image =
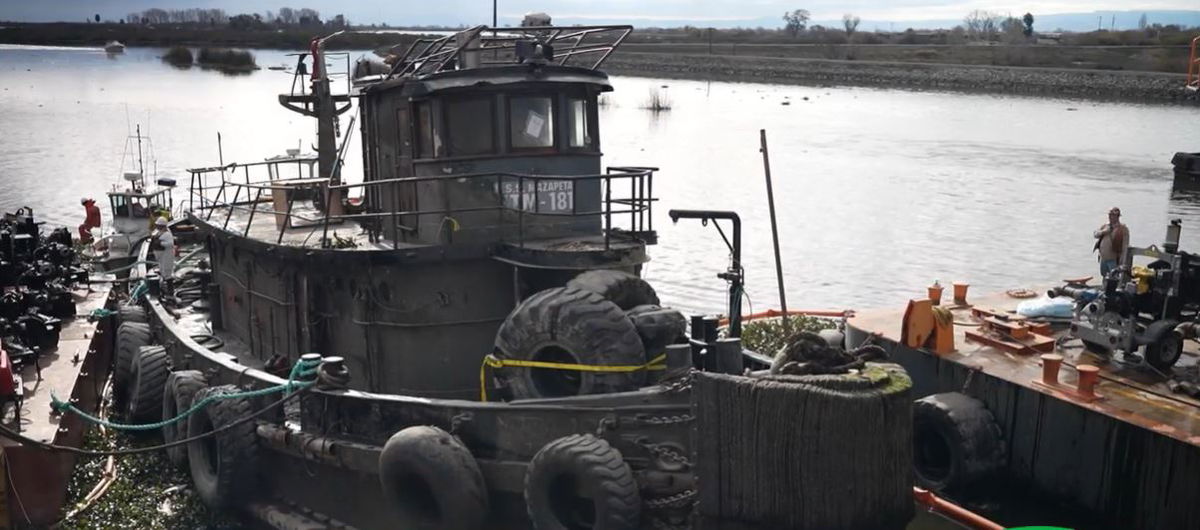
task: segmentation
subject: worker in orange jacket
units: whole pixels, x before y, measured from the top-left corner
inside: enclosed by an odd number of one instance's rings
[[[79,226],[79,233],[80,241],[84,243],[91,243],[94,239],[91,233],[91,228],[99,228],[101,225],[101,212],[93,199],[85,197],[80,200],[85,209],[86,215],[84,223]]]

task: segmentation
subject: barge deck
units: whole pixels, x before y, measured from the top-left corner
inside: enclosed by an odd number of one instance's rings
[[[905,308],[861,311],[848,320],[849,341],[854,345],[873,335],[912,376],[914,398],[947,392],[962,392],[984,403],[1002,430],[1006,448],[1004,478],[1042,494],[1090,512],[1114,528],[1200,528],[1200,485],[1194,478],[1200,475],[1200,401],[1171,391],[1161,375],[1085,351],[1079,341],[1069,340],[1066,320],[1051,326],[1049,336],[1055,340],[1043,350],[1005,348],[968,339],[967,333],[977,334],[981,320],[972,309],[987,308],[1002,313],[1013,313],[1021,300],[1000,292],[973,299],[967,304],[945,306],[953,316],[953,351],[935,354],[930,347],[911,347],[903,338]],[[1043,353],[1061,356],[1062,364],[1055,383],[1044,371]],[[1189,343],[1175,371],[1198,363],[1200,349]],[[1079,388],[1080,372],[1092,372],[1095,366],[1095,389],[1089,393]]]

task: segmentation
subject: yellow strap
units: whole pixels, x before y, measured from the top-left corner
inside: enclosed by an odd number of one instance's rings
[[[665,370],[666,355],[664,352],[643,365],[590,365],[507,359],[500,359],[491,354],[484,357],[480,369],[480,379],[481,401],[488,401],[486,389],[486,368],[521,367],[579,371],[584,372],[617,373],[626,373],[647,370]]]

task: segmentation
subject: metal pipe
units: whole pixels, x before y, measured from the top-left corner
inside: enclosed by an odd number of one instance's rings
[[[1004,530],[1004,527],[984,517],[962,507],[945,500],[925,489],[913,487],[913,497],[918,504],[925,506],[931,511],[941,514],[954,521],[974,530]]]
[[[765,129],[760,129],[760,137],[761,151],[763,159],[771,227],[780,304],[782,312],[781,318],[785,334],[790,334],[790,326],[787,314],[788,314],[785,289],[779,244],[778,227],[776,217],[775,205],[766,133]]]
[[[691,210],[673,209],[667,212],[673,223],[681,219],[698,219],[704,222],[711,220],[715,221],[722,219],[731,221],[733,228],[733,241],[730,249],[735,267],[735,271],[719,274],[719,277],[729,282],[729,289],[730,301],[728,310],[731,337],[740,337],[742,326],[740,296],[744,280],[741,271],[741,225],[740,216],[734,211]]]

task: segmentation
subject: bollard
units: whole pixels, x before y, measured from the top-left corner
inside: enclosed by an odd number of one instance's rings
[[[688,344],[672,344],[665,347],[666,359],[666,372],[663,379],[673,379],[685,375],[693,368],[692,357],[692,346]]]
[[[1076,367],[1078,374],[1077,390],[1080,396],[1086,399],[1092,399],[1096,397],[1094,390],[1098,380],[1099,368],[1092,365],[1082,364]]]
[[[718,339],[710,348],[710,356],[713,361],[713,371],[720,373],[739,375],[743,373],[744,367],[741,342],[739,338],[726,338]]]
[[[953,297],[955,305],[967,305],[967,295],[969,284],[960,282],[955,282],[953,285]]]
[[[1058,376],[1063,360],[1062,355],[1052,354],[1043,354],[1041,357],[1043,364],[1043,369],[1042,382],[1047,385],[1053,386],[1058,384]]]

